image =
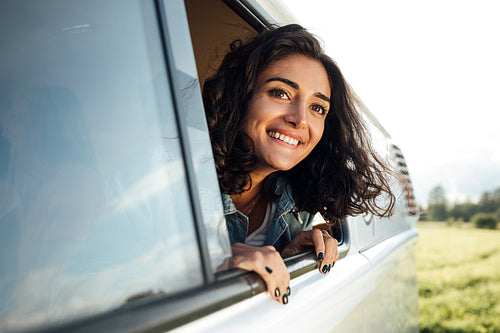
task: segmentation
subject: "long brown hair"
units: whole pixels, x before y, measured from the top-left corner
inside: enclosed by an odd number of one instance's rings
[[[252,96],[258,74],[265,70],[269,64],[295,54],[304,55],[322,63],[327,73],[331,89],[332,104],[325,120],[324,134],[316,147],[304,160],[290,170],[276,172],[268,177],[266,187],[270,196],[278,176],[286,176],[292,187],[296,208],[313,213],[320,212],[327,222],[342,220],[349,215],[355,215],[369,212],[378,216],[386,216],[391,214],[394,206],[395,197],[390,188],[388,178],[392,171],[387,162],[378,157],[373,148],[365,125],[356,109],[348,86],[335,62],[325,54],[318,40],[300,25],[295,24],[264,31],[246,43],[237,40],[231,44],[230,51],[224,58],[217,72],[203,84],[203,97],[221,191],[228,194],[236,194],[247,190],[251,185],[250,175],[256,163],[252,141],[243,131],[248,104]],[[384,200],[376,200],[380,195],[384,195]]]

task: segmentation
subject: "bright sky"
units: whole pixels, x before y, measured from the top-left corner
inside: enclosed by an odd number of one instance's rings
[[[303,25],[325,42],[326,51],[338,64],[347,80],[372,112],[392,136],[394,143],[400,146],[406,158],[415,189],[417,202],[426,206],[429,191],[436,185],[443,185],[450,201],[470,199],[475,201],[485,191],[491,191],[500,187],[500,21],[500,3],[496,0],[421,0],[417,1],[397,0],[282,0]]]

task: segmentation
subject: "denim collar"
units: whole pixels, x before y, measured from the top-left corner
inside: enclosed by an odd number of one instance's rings
[[[280,249],[291,241],[297,234],[297,233],[310,227],[309,224],[305,225],[298,211],[294,208],[295,204],[293,199],[291,186],[288,181],[284,176],[280,176],[276,182],[275,190],[276,198],[274,201],[274,206],[266,239],[265,238],[264,245],[271,245],[278,249]],[[229,195],[223,193],[223,203],[226,220],[226,224],[231,244],[239,242],[244,243],[246,239],[248,231],[248,217],[237,210]]]
[[[276,207],[279,211],[281,215],[285,214],[289,212],[294,208],[295,204],[292,194],[292,190],[291,186],[285,177],[282,176],[277,179],[276,184],[275,194],[277,194]],[[223,203],[224,211],[224,215],[230,215],[238,212],[229,194],[222,194]]]

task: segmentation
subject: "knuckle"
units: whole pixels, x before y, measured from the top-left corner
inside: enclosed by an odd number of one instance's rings
[[[322,230],[316,229],[315,229],[311,230],[311,231],[314,237],[315,236],[322,236],[323,232],[322,234]]]
[[[264,259],[264,254],[263,256],[262,252],[258,251],[254,251],[251,256],[255,261],[260,261]]]
[[[334,238],[328,237],[330,238],[325,238],[325,241],[324,239],[325,244],[327,244],[331,246],[335,246],[337,242]]]
[[[241,264],[242,260],[242,257],[238,256],[233,256],[232,261],[233,266],[237,267]]]
[[[277,252],[276,248],[274,246],[268,245],[266,246],[263,247],[263,248],[269,251],[273,252]]]

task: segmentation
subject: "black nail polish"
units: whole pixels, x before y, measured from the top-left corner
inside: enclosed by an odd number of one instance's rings
[[[270,267],[266,266],[265,267],[265,268],[268,273],[272,273],[273,271]]]
[[[279,297],[280,296],[280,292],[279,287],[276,287],[275,292],[275,297]]]
[[[324,265],[322,269],[322,272],[326,274],[328,269],[328,266],[326,265]]]
[[[333,268],[335,264],[335,262],[333,262],[331,266]]]
[[[287,304],[288,302],[288,295],[285,293],[282,298],[283,304]]]
[[[330,272],[331,266],[329,263],[327,272]]]
[[[287,295],[291,295],[291,290],[289,286],[287,288]]]
[[[320,252],[317,257],[317,259],[321,261],[322,260],[324,259],[324,255],[323,252]]]

